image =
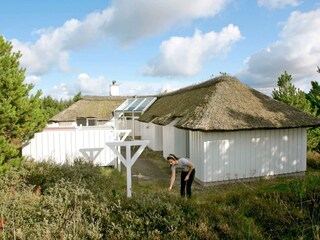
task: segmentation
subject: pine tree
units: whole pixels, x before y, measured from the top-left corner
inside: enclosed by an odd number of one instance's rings
[[[299,89],[297,89],[291,82],[293,77],[285,71],[278,79],[278,90],[274,89],[272,93],[272,97],[277,100],[285,103],[303,111],[316,116],[317,112],[317,108],[313,106],[311,102],[308,99],[308,95]],[[308,137],[307,145],[308,149],[314,151],[320,151],[320,128],[314,129],[308,129],[307,134],[308,134],[307,139]],[[314,88],[317,85],[313,85]]]
[[[0,36],[0,173],[12,166],[18,166],[22,159],[19,151],[24,143],[33,137],[34,133],[41,131],[46,124],[46,119],[47,117],[42,107],[41,91],[36,91],[38,92],[32,96],[29,92],[35,87],[31,84],[24,84],[25,74],[25,69],[21,68],[19,60],[21,56],[20,52],[12,52],[12,44],[4,39],[4,37]]]
[[[299,109],[303,111],[311,114],[314,115],[316,114],[314,110],[311,105],[310,101],[306,98],[306,94],[301,90],[296,88],[292,83],[292,76],[285,71],[278,79],[278,90],[274,89],[272,93],[272,97],[277,100],[285,103]]]
[[[311,85],[312,87],[307,95],[307,99],[311,102],[312,107],[317,111],[317,116],[319,116],[320,118],[320,86],[318,82],[316,81],[311,81]],[[320,69],[318,66],[317,71],[319,73],[320,73]]]

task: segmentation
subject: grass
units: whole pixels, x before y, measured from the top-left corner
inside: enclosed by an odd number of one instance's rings
[[[78,158],[74,165],[65,164],[57,165],[50,162],[36,163],[32,161],[25,161],[20,169],[12,169],[0,178],[0,239],[166,239],[170,238],[179,239],[320,239],[320,171],[308,162],[308,170],[306,176],[299,178],[278,178],[247,183],[230,184],[206,188],[195,188],[192,199],[183,199],[179,197],[178,191],[172,193],[167,191],[167,187],[162,184],[156,184],[142,185],[137,182],[133,182],[134,195],[131,199],[126,198],[126,181],[125,174],[119,174],[116,170],[95,166]],[[147,150],[143,153],[164,171],[168,169],[160,154]],[[312,160],[319,161],[317,155]]]

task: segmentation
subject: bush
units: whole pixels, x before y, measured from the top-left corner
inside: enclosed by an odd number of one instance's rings
[[[307,158],[307,166],[312,169],[316,170],[320,170],[320,153],[312,151],[308,151]]]
[[[36,163],[32,161],[24,162],[21,170],[9,169],[0,179],[0,239],[181,239],[319,239],[320,213],[320,177],[316,172],[300,179],[285,179],[274,181],[258,181],[249,185],[241,184],[228,185],[196,191],[192,199],[181,198],[178,193],[169,193],[164,190],[159,190],[159,186],[137,187],[132,198],[126,198],[125,178],[115,170],[99,167],[80,159],[72,165],[68,164],[58,165],[48,162]]]

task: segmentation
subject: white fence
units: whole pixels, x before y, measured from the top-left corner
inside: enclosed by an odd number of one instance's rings
[[[115,160],[116,156],[106,145],[106,142],[121,141],[120,136],[124,134],[124,139],[130,132],[130,130],[112,130],[111,128],[101,127],[58,127],[56,128],[45,128],[43,132],[37,133],[35,134],[34,138],[24,145],[22,152],[23,156],[29,157],[35,159],[36,161],[51,160],[59,164],[65,163],[67,161],[71,162],[78,157],[84,157],[91,158],[95,164],[104,166],[117,164]]]

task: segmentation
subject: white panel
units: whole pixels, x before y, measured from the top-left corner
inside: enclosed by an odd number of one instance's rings
[[[265,130],[267,131],[262,131],[264,132],[262,136],[262,141],[264,136],[265,147],[264,150],[266,156],[267,168],[267,172],[263,175],[261,176],[270,176],[274,175],[274,170],[275,164],[273,163],[274,159],[272,158],[271,149],[271,131],[269,130]]]
[[[162,126],[153,124],[154,123],[141,123],[141,128],[140,126],[141,132],[141,139],[144,140],[149,140],[150,142],[148,145],[148,147],[154,151],[162,151],[163,149],[163,131]]]
[[[197,131],[191,131],[189,132],[190,144],[190,161],[194,164],[196,171],[196,178],[203,182],[205,181],[204,178],[204,170],[206,167],[207,162],[205,161],[203,153],[204,147],[202,143],[202,134],[204,133]]]
[[[207,182],[211,182],[254,177],[301,172],[306,170],[306,128],[301,129],[258,130],[231,132],[206,132],[200,133],[205,137],[197,140],[203,144],[203,165],[204,172],[203,175],[199,174],[201,181]],[[192,156],[196,155],[196,144],[190,142],[191,148]],[[196,136],[194,132],[190,141],[196,141]],[[202,148],[200,145],[198,149]]]
[[[23,155],[30,157],[38,161],[47,160],[51,159],[58,163],[63,163],[68,160],[71,161],[76,157],[80,155],[79,149],[84,148],[103,148],[103,150],[95,161],[96,164],[103,165],[109,165],[114,158],[114,155],[110,149],[106,149],[105,141],[113,141],[114,135],[112,131],[100,128],[99,130],[94,128],[85,128],[87,129],[79,128],[77,129],[71,128],[67,130],[63,129],[45,130],[41,133],[37,133],[22,150]]]
[[[271,148],[271,153],[273,161],[275,172],[274,172],[277,176],[277,174],[281,174],[280,164],[281,162],[279,156],[280,139],[279,135],[280,131],[273,131],[273,134],[271,134],[272,139],[271,140],[272,145]]]
[[[186,147],[187,141],[187,131],[182,129],[180,129],[173,127],[174,141],[175,150],[174,152],[177,156],[184,157],[188,157],[187,154],[187,145]]]
[[[174,142],[174,140],[173,127],[172,127],[169,125],[163,127],[163,157],[167,157],[170,153],[175,153]]]
[[[241,164],[239,169],[238,176],[241,180],[241,178],[246,178],[247,176],[247,171],[246,169],[248,168],[246,158],[247,160],[247,153],[246,149],[248,134],[248,132],[239,132],[241,131],[237,132],[238,137],[237,140],[238,141],[236,147],[239,148],[240,148],[240,157],[239,161]]]
[[[219,159],[219,181],[222,181],[229,180],[228,178],[230,175],[230,164],[229,148],[230,147],[229,140],[225,139],[221,139],[219,142],[219,154],[220,152]],[[223,133],[219,133],[220,136]]]
[[[249,131],[249,136],[248,143],[246,151],[249,151],[249,154],[247,154],[248,164],[249,168],[248,169],[247,176],[252,178],[253,177],[257,174],[257,170],[255,166],[255,144],[254,131]]]
[[[165,126],[163,126],[163,155],[165,158],[168,154],[172,153],[175,154],[179,157],[186,157],[187,149],[186,151],[187,137],[187,131],[185,130],[179,129],[175,127],[174,126],[179,119],[176,119],[169,124]]]
[[[304,171],[306,170],[307,164],[307,160],[306,162],[307,156],[307,129],[303,128],[300,128],[301,132],[300,132],[302,137],[301,138],[301,142],[299,146],[301,146],[300,153],[302,159],[301,170]]]
[[[233,179],[237,179],[241,178],[242,168],[241,150],[242,148],[241,143],[242,143],[241,139],[241,135],[239,131],[235,132],[234,149],[235,147],[234,165]]]
[[[290,172],[295,172],[296,170],[296,162],[294,160],[294,148],[293,150],[290,146],[293,142],[293,132],[289,130],[288,131],[288,143],[287,145],[288,157],[290,164]]]
[[[155,145],[154,150],[157,151],[162,151],[163,149],[163,131],[162,129],[163,127],[159,125],[151,124],[154,125],[155,133]]]
[[[227,175],[227,179],[234,179],[236,178],[235,174],[236,176],[237,168],[236,170],[237,164],[237,156],[236,154],[237,150],[235,144],[236,137],[236,133],[235,132],[231,132],[233,133],[230,133],[229,148],[229,175]]]

